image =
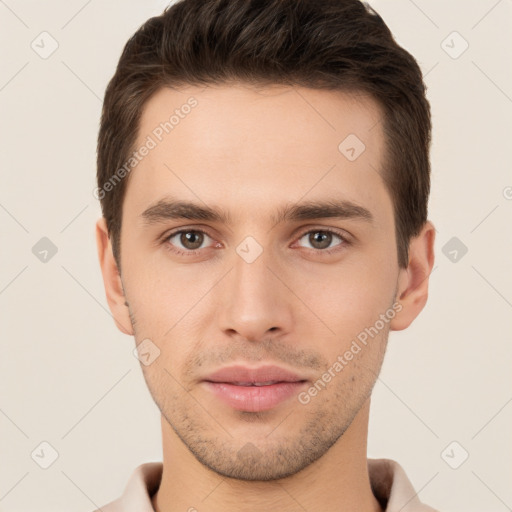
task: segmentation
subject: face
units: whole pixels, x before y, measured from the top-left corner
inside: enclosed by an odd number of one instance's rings
[[[142,365],[147,385],[165,420],[200,462],[222,475],[249,480],[270,480],[294,474],[321,457],[339,440],[368,399],[382,363],[392,318],[400,313],[396,295],[399,275],[392,203],[381,176],[384,141],[379,107],[368,97],[334,92],[274,86],[256,89],[241,84],[159,91],[145,106],[136,146],[152,146],[130,174],[124,202],[121,237],[121,279],[137,344],[146,340],[152,364]],[[174,114],[171,128],[164,124]]]

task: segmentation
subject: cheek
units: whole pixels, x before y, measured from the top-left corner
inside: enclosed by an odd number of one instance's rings
[[[194,265],[182,266],[171,265],[165,258],[164,250],[160,249],[153,254],[139,255],[136,250],[132,252],[132,257],[123,263],[125,291],[135,317],[139,325],[145,325],[161,337],[169,330],[189,314],[208,292],[216,281],[218,272],[211,272],[203,267],[201,273]]]
[[[392,307],[392,295],[394,290],[392,280],[384,276],[370,267],[357,268],[349,272],[340,272],[337,278],[333,275],[330,280],[326,280],[317,294],[309,292],[308,303],[330,331],[316,348],[328,363],[326,380],[330,380],[328,386],[330,392],[322,393],[325,400],[337,393],[342,395],[348,392],[364,393],[370,389],[380,368],[385,351],[390,322],[395,312]],[[302,329],[307,332],[308,326],[303,324]],[[311,336],[315,338],[315,332],[311,332]]]
[[[388,262],[368,259],[361,257],[356,262],[356,258],[340,264],[338,268],[321,268],[311,272],[297,283],[294,290],[301,298],[336,335],[355,335],[357,331],[374,324],[380,314],[385,312],[391,305],[396,283],[396,277]]]

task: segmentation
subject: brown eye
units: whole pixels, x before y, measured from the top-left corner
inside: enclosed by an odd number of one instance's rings
[[[317,249],[323,249],[328,248],[332,241],[332,234],[330,233],[318,231],[319,232],[310,233],[308,240],[313,247]]]
[[[345,239],[341,235],[328,230],[315,230],[305,233],[299,240],[305,240],[306,244],[305,246],[312,249],[321,250],[329,249],[334,248],[345,243]],[[338,244],[331,245],[336,238],[340,240]]]
[[[204,237],[202,233],[191,231],[186,232],[182,232],[180,236],[180,241],[185,248],[192,250],[198,249],[202,244]]]
[[[207,234],[201,231],[195,230],[181,230],[170,235],[167,239],[168,243],[175,247],[179,251],[194,251],[201,248],[205,242],[206,239],[210,238]]]

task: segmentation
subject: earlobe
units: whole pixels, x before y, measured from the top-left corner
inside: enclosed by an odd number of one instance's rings
[[[107,228],[105,218],[101,217],[96,224],[96,239],[98,256],[102,274],[108,305],[118,329],[125,334],[132,335],[134,334],[132,325],[119,271],[113,254],[112,247]]]
[[[396,300],[399,301],[402,307],[400,311],[391,322],[390,326],[391,330],[402,330],[408,327],[419,314],[426,304],[428,297],[428,289],[429,279],[434,263],[434,254],[435,226],[428,220],[419,235],[411,240],[409,247],[409,263],[407,268],[400,270],[397,295]]]

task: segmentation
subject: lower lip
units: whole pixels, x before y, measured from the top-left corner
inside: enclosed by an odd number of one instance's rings
[[[306,384],[304,381],[296,382],[283,382],[262,386],[243,386],[226,383],[204,381],[210,391],[211,391],[222,400],[235,409],[242,411],[255,412],[270,410],[291,397],[297,395]]]

